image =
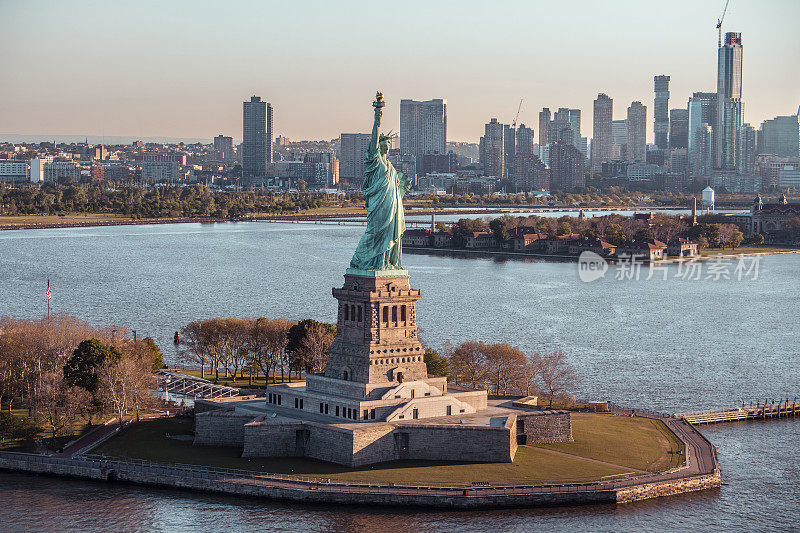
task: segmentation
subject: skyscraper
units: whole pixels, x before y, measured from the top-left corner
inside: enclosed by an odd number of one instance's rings
[[[505,177],[505,141],[504,137],[505,129],[504,125],[498,122],[496,118],[492,118],[485,126],[485,134],[481,139],[481,152],[480,156],[484,169],[484,174],[488,176],[494,176],[500,178]]]
[[[758,142],[758,154],[770,154],[782,157],[789,157],[796,158],[800,157],[800,126],[797,114],[789,116],[779,116],[772,119],[763,121],[759,129]]]
[[[233,146],[233,141],[232,137],[220,135],[216,136],[213,141],[215,154],[215,158],[219,161],[227,162],[233,160],[234,155]]]
[[[417,101],[403,98],[400,103],[400,152],[404,155],[413,155],[417,160],[417,166],[421,166],[421,155],[433,153],[446,154],[447,110],[447,101],[443,99],[434,99],[426,101]]]
[[[668,148],[668,142],[669,118],[668,114],[669,104],[669,85],[670,77],[665,75],[659,75],[654,77],[654,89],[655,93],[654,106],[654,126],[655,144],[658,149],[665,150]]]
[[[243,132],[242,155],[242,167],[243,175],[247,177],[264,177],[266,173],[266,164],[272,162],[272,105],[263,101],[257,96],[252,96],[249,102],[245,101],[243,105]]]
[[[742,42],[740,33],[726,32],[724,44],[718,50],[717,101],[717,110],[716,123],[714,127],[714,153],[715,167],[724,170],[736,170],[736,144],[739,138],[739,130],[742,124]]]
[[[526,127],[524,123],[518,127],[516,134],[516,155],[520,156],[533,155],[534,133],[533,128]]]
[[[561,141],[550,142],[549,156],[550,178],[550,191],[571,191],[577,189],[581,189],[585,187],[585,159],[578,149],[571,144]]]
[[[549,129],[548,131],[549,124],[551,120],[551,114],[549,108],[544,108],[539,114],[539,144],[540,148],[545,147],[549,141],[548,137]]]
[[[627,119],[621,119],[617,120],[612,120],[612,141],[611,156],[612,160],[624,160],[627,156]]]
[[[640,101],[635,101],[627,108],[627,138],[626,145],[627,155],[626,159],[631,162],[638,161],[646,161],[646,107]]]
[[[513,174],[514,170],[514,160],[516,152],[516,130],[513,126],[506,124],[504,127],[504,167],[506,175],[509,176]]]
[[[738,144],[739,151],[738,155],[737,168],[738,173],[744,175],[751,175],[755,172],[756,149],[756,133],[754,128],[749,124],[743,124],[740,133],[740,140]]]
[[[365,133],[341,133],[340,140],[339,177],[353,184],[362,184],[364,177],[364,162],[367,147],[371,140],[371,134]]]
[[[593,128],[592,151],[592,173],[599,172],[602,162],[611,160],[612,142],[612,128],[613,100],[604,93],[600,93],[594,101],[593,112]]]
[[[689,109],[670,109],[669,134],[669,145],[670,149],[683,148],[688,148],[689,116]]]

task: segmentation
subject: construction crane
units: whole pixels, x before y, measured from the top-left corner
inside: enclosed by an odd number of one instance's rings
[[[516,128],[517,121],[519,117],[523,100],[524,99],[520,99],[520,100],[516,114],[511,126],[512,128]]]
[[[716,27],[718,30],[718,48],[721,48],[721,38],[722,30],[721,32],[722,25],[728,6],[730,0],[726,0],[725,6],[722,15],[717,21]]]

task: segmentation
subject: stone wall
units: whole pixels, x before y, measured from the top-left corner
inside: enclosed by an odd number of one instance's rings
[[[518,432],[521,424],[524,428],[523,432],[526,437],[526,444],[535,444],[565,442],[573,442],[571,423],[571,415],[569,411],[542,411],[538,412],[520,413],[516,415]]]
[[[289,483],[278,476],[261,475],[257,477],[166,465],[147,465],[105,460],[66,459],[26,454],[0,452],[0,469],[100,480],[118,480],[153,486],[162,486],[208,492],[311,503],[396,506],[400,507],[417,506],[444,508],[477,509],[482,508],[563,506],[568,505],[625,503],[645,499],[719,487],[722,479],[717,468],[710,474],[690,476],[663,482],[618,483],[614,482],[589,483],[576,485],[547,485],[535,487],[519,487],[511,491],[507,487],[437,488],[350,483],[344,485],[320,481],[293,481]]]
[[[242,457],[291,457],[296,455],[296,448],[297,430],[305,429],[303,422],[271,422],[263,417],[259,417],[244,426],[243,449]]]
[[[253,414],[247,415],[239,415],[230,410],[215,410],[195,415],[195,435],[194,444],[212,446],[235,446],[240,448],[244,446],[244,425],[254,419]]]
[[[395,433],[408,435],[408,458],[416,460],[437,460],[479,462],[512,462],[516,448],[512,451],[513,432],[507,427],[486,427],[447,425],[409,425],[396,428]]]
[[[670,481],[638,484],[628,487],[622,488],[616,491],[616,499],[617,503],[627,503],[660,497],[668,496],[719,487],[721,484],[721,475],[717,468],[714,473],[706,475],[694,476]]]

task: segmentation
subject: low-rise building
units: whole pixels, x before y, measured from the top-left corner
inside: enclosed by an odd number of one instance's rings
[[[572,255],[578,255],[585,251],[590,251],[602,256],[608,256],[613,255],[616,251],[616,246],[599,238],[583,238],[571,242],[569,246],[568,253]]]
[[[437,248],[441,248],[450,247],[452,244],[453,235],[451,231],[443,231],[441,232],[437,232],[433,234],[432,239],[433,246]]]
[[[667,244],[666,254],[670,256],[685,257],[690,257],[698,255],[698,247],[697,243],[692,242],[685,238],[679,237]]]
[[[421,247],[425,247],[430,246],[431,240],[431,231],[427,229],[409,229],[404,232],[402,238],[402,242],[404,246]]]
[[[24,161],[5,161],[0,163],[0,182],[4,182],[17,184],[28,180],[28,162]]]
[[[617,247],[616,254],[618,259],[629,261],[646,262],[653,262],[663,260],[667,249],[667,245],[661,241],[655,240],[642,241],[634,240],[625,243]]]
[[[487,232],[483,231],[481,232],[472,232],[465,236],[465,247],[472,249],[487,249],[492,247],[495,243],[493,232]]]
[[[521,252],[544,252],[547,248],[547,234],[534,231],[532,232],[520,233],[513,236],[512,238],[514,251]]]
[[[570,246],[576,241],[582,237],[578,234],[572,233],[565,235],[561,235],[547,239],[547,253],[552,255],[565,254],[569,253]]]

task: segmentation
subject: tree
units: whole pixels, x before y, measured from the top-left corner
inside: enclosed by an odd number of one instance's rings
[[[39,428],[28,418],[23,418],[4,412],[0,412],[0,443],[4,443],[8,440],[20,440],[27,441],[31,440],[37,436],[39,432]]]
[[[97,339],[89,339],[80,343],[73,353],[72,357],[64,367],[64,379],[68,386],[82,388],[93,395],[97,390],[99,381],[98,372],[106,362],[120,360],[122,355],[117,348],[102,343]]]
[[[206,365],[210,364],[210,356],[209,352],[210,348],[203,323],[203,321],[194,321],[181,328],[180,337],[180,353],[183,359],[200,365],[201,369],[201,378],[205,378],[205,369]]]
[[[137,420],[141,409],[153,400],[149,392],[155,388],[154,379],[151,370],[151,362],[146,359],[129,357],[116,360],[110,359],[105,362],[98,373],[98,383],[99,395],[105,404],[110,406],[117,415],[120,428],[123,424],[125,414],[131,410],[136,410]]]
[[[625,242],[625,237],[621,224],[613,223],[606,226],[604,233],[605,240],[610,243],[618,246]]]
[[[317,373],[324,372],[328,359],[329,353],[329,349],[335,337],[335,329],[331,324],[319,323],[313,323],[307,329],[305,335],[302,339],[298,351],[301,367],[305,369],[306,373]]]
[[[70,434],[74,424],[85,410],[89,408],[92,402],[91,394],[85,388],[76,386],[69,386],[61,371],[50,371],[43,375],[39,392],[40,409],[45,427],[49,430],[54,441],[60,435]]]
[[[493,233],[496,240],[501,243],[507,242],[510,238],[509,228],[512,218],[507,215],[506,215],[492,219],[489,223],[489,227]]]
[[[423,359],[426,365],[428,375],[446,377],[450,375],[450,365],[447,357],[442,356],[438,352],[431,348],[426,348]]]
[[[764,243],[765,239],[763,234],[759,233],[757,233],[748,238],[746,242],[751,245],[761,245]]]
[[[281,376],[283,382],[284,376],[284,364],[288,366],[290,371],[295,369],[299,373],[304,367],[304,350],[303,345],[304,339],[308,336],[310,331],[319,325],[325,328],[335,337],[336,328],[335,324],[318,322],[312,319],[306,319],[292,325],[288,331],[287,336],[287,340],[283,354],[285,361],[281,361]]]
[[[457,383],[467,385],[475,389],[482,388],[485,384],[487,369],[485,344],[481,342],[468,341],[459,345],[454,351],[450,359],[450,364],[453,375]]]
[[[288,334],[291,328],[298,323],[282,319],[276,319],[272,320],[262,317],[255,321],[251,329],[250,338],[250,351],[253,355],[255,364],[267,378],[274,375],[283,358],[288,342]]]
[[[163,354],[153,339],[148,336],[143,339],[142,342],[147,348],[149,357],[148,358],[152,363],[151,367],[154,372],[162,369],[165,365]]]
[[[637,231],[634,238],[637,240],[648,241],[654,238],[653,232],[649,226],[645,226]]]
[[[541,381],[545,390],[549,396],[549,407],[552,408],[552,404],[553,398],[557,395],[565,393],[576,387],[579,382],[577,374],[573,367],[569,364],[564,353],[560,350],[549,354],[542,355],[540,359],[540,373]]]
[[[519,349],[506,343],[497,343],[483,347],[487,369],[486,370],[489,383],[493,389],[495,395],[507,395],[510,390],[520,383],[526,362],[526,357]]]

